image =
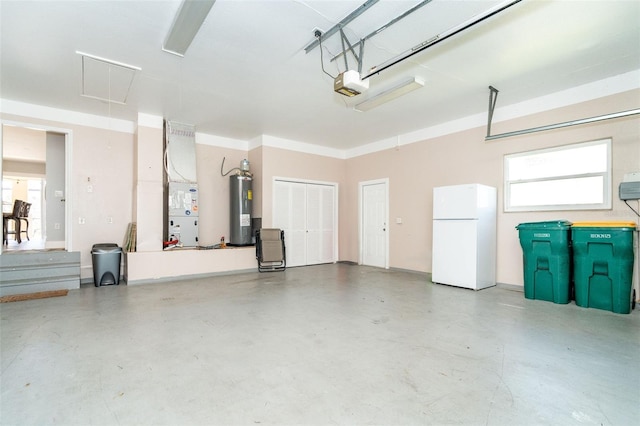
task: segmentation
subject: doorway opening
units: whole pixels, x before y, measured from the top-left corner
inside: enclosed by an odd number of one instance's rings
[[[6,244],[2,244],[2,251],[23,251],[49,249],[63,249],[70,250],[70,231],[68,210],[69,174],[71,131],[32,124],[7,122],[3,121],[0,129],[2,157],[2,205],[3,215],[12,212],[16,199],[30,204],[28,216],[28,233],[22,232],[19,239],[15,233],[15,221],[10,220],[3,224],[9,232]],[[26,221],[22,221],[22,231],[26,231]]]
[[[45,248],[45,233],[43,227],[43,215],[44,191],[45,179],[41,177],[14,176],[5,174],[2,180],[2,209],[3,215],[13,213],[15,201],[20,200],[29,203],[29,212],[26,221],[23,220],[21,226],[22,231],[21,236],[22,241],[18,244],[18,239],[16,235],[16,225],[14,221],[8,221],[7,226],[8,235],[12,235],[14,238],[7,238],[7,242],[5,246],[5,250],[33,250]]]

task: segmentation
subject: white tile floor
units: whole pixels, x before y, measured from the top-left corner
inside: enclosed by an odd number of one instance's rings
[[[84,287],[65,297],[1,304],[1,390],[0,423],[4,425],[38,424],[119,425],[148,424],[198,425],[203,424],[375,424],[590,425],[640,425],[640,312],[627,315],[524,299],[523,293],[495,287],[478,292],[427,283],[423,275],[340,264],[290,269],[283,273],[250,273],[187,281],[136,286]]]
[[[8,238],[7,243],[2,246],[3,253],[8,251],[12,252],[21,251],[36,250],[40,250],[45,248],[45,240],[40,239],[32,237],[29,241],[25,238],[19,243],[14,239]]]

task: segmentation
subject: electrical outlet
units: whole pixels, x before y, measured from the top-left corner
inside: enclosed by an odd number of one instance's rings
[[[398,217],[396,219],[396,224],[402,224],[402,218]]]
[[[84,225],[85,223],[85,218],[83,217],[79,217],[79,223],[80,225]]]
[[[631,172],[633,173],[628,173],[623,176],[623,182],[635,182],[640,181],[640,172]]]
[[[59,230],[61,227],[60,223],[55,223],[54,225],[54,229],[57,230]]]
[[[109,216],[107,218],[107,223],[112,224],[113,222],[113,217]]]
[[[93,191],[93,186],[89,184],[88,186],[87,184],[87,191],[88,193],[92,193]]]

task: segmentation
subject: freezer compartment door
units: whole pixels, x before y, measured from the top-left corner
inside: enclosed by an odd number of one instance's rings
[[[469,184],[467,185],[460,185],[441,187],[437,187],[433,189],[433,219],[473,219],[478,218],[478,184]]]
[[[478,220],[434,220],[433,225],[432,282],[473,289],[477,289],[478,225]]]

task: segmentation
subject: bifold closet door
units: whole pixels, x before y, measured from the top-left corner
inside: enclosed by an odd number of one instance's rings
[[[328,185],[275,180],[274,185],[274,216],[273,221],[274,227],[284,229],[285,235],[287,266],[299,266],[333,262],[335,258],[335,187]]]

